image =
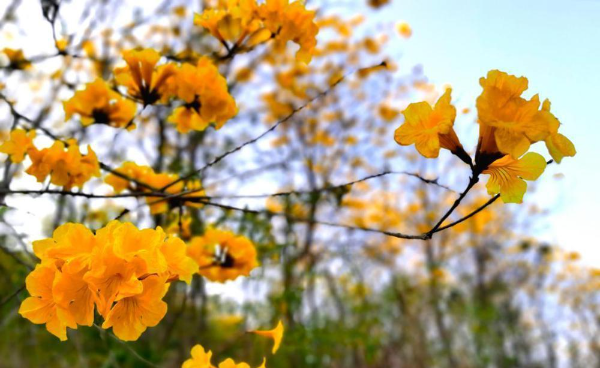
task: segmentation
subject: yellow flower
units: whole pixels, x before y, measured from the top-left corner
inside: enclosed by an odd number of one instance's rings
[[[524,77],[519,78],[497,70],[488,71],[487,78],[481,78],[480,83],[483,88],[483,92],[477,99],[477,105],[480,128],[480,135],[478,147],[478,153],[492,155],[497,152],[511,155],[515,160],[527,152],[531,144],[546,139],[552,130],[557,129],[558,121],[549,111],[539,110],[540,104],[538,95],[533,96],[529,101],[519,96],[528,88],[528,80]]]
[[[39,265],[26,277],[26,287],[31,296],[25,299],[22,303],[19,309],[19,313],[25,318],[36,324],[45,324],[48,331],[63,341],[67,340],[66,327],[77,329],[76,323],[69,311],[57,304],[54,299],[53,290],[53,286],[56,276],[59,272],[55,265],[50,265]]]
[[[94,233],[81,224],[67,223],[56,229],[51,238],[33,242],[34,253],[42,261],[28,277],[27,287],[31,295],[21,306],[20,313],[35,323],[46,323],[49,331],[62,339],[66,339],[66,327],[75,328],[79,325],[91,326],[94,318],[94,306],[99,315],[105,319],[104,328],[112,327],[115,334],[123,340],[136,340],[147,327],[155,326],[166,313],[166,304],[161,300],[168,288],[169,282],[181,279],[189,283],[193,274],[199,270],[196,262],[186,255],[187,247],[180,238],[167,238],[161,228],[139,230],[132,224],[113,221]]]
[[[66,223],[55,229],[51,238],[34,241],[33,246],[34,254],[44,263],[54,263],[61,260],[69,263],[73,271],[77,272],[88,267],[93,256],[93,252],[97,245],[96,239],[93,233],[82,224],[70,223]]]
[[[13,163],[21,163],[24,159],[25,155],[29,149],[35,149],[35,146],[33,144],[33,140],[36,136],[35,129],[28,132],[21,129],[15,129],[10,132],[10,139],[2,144],[0,147],[0,152],[8,154],[10,158]]]
[[[272,352],[274,355],[279,348],[283,337],[284,331],[284,326],[280,320],[277,325],[274,329],[262,331],[258,330],[252,331],[250,332],[268,338],[273,339],[274,343],[272,350]]]
[[[6,56],[9,60],[9,65],[7,66],[11,69],[24,70],[31,68],[31,62],[25,58],[22,49],[17,49],[5,48],[1,50]]]
[[[39,182],[43,182],[49,174],[51,177],[51,183],[59,186],[63,186],[66,190],[70,190],[74,186],[81,188],[93,176],[100,177],[99,163],[94,151],[89,145],[87,155],[81,155],[79,148],[75,140],[70,140],[68,149],[65,152],[65,144],[60,141],[55,141],[51,147],[40,150],[32,149],[28,151],[32,164],[25,172],[35,177]]]
[[[160,247],[160,251],[165,258],[167,263],[169,278],[170,279],[176,278],[184,281],[189,284],[191,283],[192,277],[198,270],[198,264],[191,258],[187,254],[187,246],[180,238],[172,237],[164,241]]]
[[[165,283],[165,279],[156,275],[151,275],[140,282],[143,284],[143,291],[139,294],[123,298],[117,302],[111,309],[102,325],[104,329],[112,328],[115,335],[122,340],[127,341],[132,341],[137,340],[142,333],[149,327],[156,326],[162,319],[167,311],[167,305],[162,299],[168,290],[169,285]]]
[[[53,296],[56,304],[68,311],[75,322],[79,325],[92,326],[94,317],[94,296],[92,291],[83,277],[88,270],[87,268],[79,268],[77,264],[69,262],[63,265],[60,272],[57,273],[53,285]]]
[[[239,363],[235,363],[235,361],[229,358],[219,364],[218,368],[250,368],[250,367],[247,363],[243,362]]]
[[[414,144],[419,153],[427,158],[434,158],[438,157],[440,148],[445,148],[456,154],[464,151],[454,131],[453,126],[456,115],[456,108],[450,103],[451,99],[451,89],[447,89],[445,93],[441,96],[433,108],[426,102],[411,103],[403,113],[405,117],[405,123],[396,129],[394,137],[397,143],[401,145],[409,145]]]
[[[97,79],[93,82],[87,84],[84,90],[77,91],[73,97],[63,103],[65,114],[65,121],[69,120],[74,114],[79,114],[82,125],[87,126],[93,123],[100,124],[104,124],[120,128],[125,127],[129,128],[134,127],[132,121],[136,113],[136,107],[135,103],[122,97],[116,92],[111,89],[102,79]]]
[[[183,363],[182,368],[215,368],[211,363],[212,353],[211,351],[206,351],[201,345],[197,344],[191,349],[191,358],[187,360]]]
[[[319,31],[318,27],[314,20],[315,16],[315,11],[308,11],[302,3],[298,1],[289,4],[289,0],[267,0],[259,6],[258,13],[263,21],[265,26],[272,34],[276,35],[276,40],[279,45],[278,48],[282,48],[288,41],[292,41],[298,44],[300,47],[296,54],[296,59],[307,64],[311,61],[317,42],[316,37]]]
[[[237,236],[231,232],[209,228],[203,236],[191,238],[188,248],[188,256],[195,260],[199,267],[198,273],[211,281],[222,282],[229,280],[233,280],[240,276],[248,276],[251,270],[258,266],[256,250],[254,246],[250,240],[243,236]]]
[[[169,122],[175,124],[178,131],[184,133],[194,130],[203,131],[213,122],[216,129],[220,129],[227,121],[237,114],[237,107],[235,101],[228,91],[227,81],[219,72],[215,65],[207,58],[203,57],[198,62],[196,66],[189,64],[183,64],[177,72],[176,83],[177,88],[176,96],[185,102],[184,106],[177,107],[168,118]]]
[[[499,193],[504,203],[521,203],[524,195],[527,189],[527,183],[523,180],[535,180],[544,172],[546,165],[546,161],[542,156],[536,153],[530,152],[518,160],[513,159],[509,154],[494,162],[483,172],[483,174],[489,174],[490,177],[486,186],[489,194],[494,195]]]
[[[255,16],[256,14],[257,5],[255,0],[228,0],[226,1],[220,1],[218,9],[213,8],[207,9],[201,14],[195,14],[194,19],[194,24],[206,28],[213,36],[221,41],[230,41],[238,44],[242,42],[245,37],[258,29],[259,23]]]
[[[141,50],[129,50],[122,54],[128,66],[120,68],[116,68],[114,72],[117,83],[127,87],[129,95],[141,101],[145,106],[153,104],[159,101],[165,103],[174,93],[174,82],[177,69],[174,64],[167,64],[156,67],[157,62],[160,58],[160,54],[154,50],[150,49],[145,49]]]

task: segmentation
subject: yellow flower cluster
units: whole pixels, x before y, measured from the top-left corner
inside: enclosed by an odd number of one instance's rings
[[[114,73],[116,81],[119,85],[125,86],[129,95],[134,98],[141,101],[144,106],[153,104],[159,101],[164,104],[173,94],[174,83],[177,67],[172,63],[156,66],[161,56],[157,51],[150,49],[142,50],[130,50],[123,53],[127,66],[115,69]]]
[[[22,302],[18,313],[35,324],[45,324],[48,331],[63,341],[67,339],[66,328],[76,329],[79,325],[92,326],[94,319],[94,309],[104,318],[103,329],[112,328],[115,335],[125,341],[135,340],[149,327],[157,325],[167,312],[167,305],[162,300],[169,287],[169,282],[180,279],[189,283],[198,266],[186,253],[186,244],[178,238],[168,237],[161,228],[139,230],[133,224],[112,221],[105,227],[94,233],[81,224],[67,223],[56,229],[52,238],[37,241],[33,243],[34,253],[41,261],[26,279],[26,286],[31,296]]]
[[[182,368],[216,368],[211,364],[212,356],[212,351],[206,351],[201,345],[197,344],[191,350],[191,358],[187,360],[183,363]],[[259,331],[251,331],[249,332],[274,340],[274,345],[272,351],[273,355],[278,350],[282,340],[284,332],[284,326],[280,320],[278,324],[273,330]],[[219,363],[218,368],[250,368],[249,364],[244,362],[237,363],[229,358]],[[259,368],[266,368],[266,358],[263,358],[263,362]]]
[[[236,49],[242,47],[252,48],[257,45],[274,38],[276,48],[280,49],[284,47],[289,40],[301,46],[296,55],[296,59],[305,63],[310,63],[317,42],[316,39],[319,29],[314,20],[315,16],[315,11],[308,11],[303,3],[299,1],[289,2],[289,0],[268,0],[263,3],[259,4],[254,0],[220,0],[218,7],[207,9],[201,14],[196,14],[194,20],[195,24],[203,27],[228,47],[227,42],[232,42]]]
[[[533,143],[544,141],[550,154],[556,162],[560,163],[563,157],[576,155],[576,150],[571,141],[558,132],[560,122],[550,111],[550,103],[547,99],[540,105],[538,94],[528,100],[520,96],[528,88],[528,80],[524,77],[519,78],[494,69],[488,73],[487,78],[481,78],[480,83],[484,90],[477,100],[478,120],[480,131],[474,165],[469,155],[464,150],[453,128],[457,109],[451,104],[450,89],[445,92],[433,108],[427,102],[411,103],[404,112],[405,122],[395,131],[395,140],[402,145],[415,144],[416,149],[426,158],[437,158],[441,147],[447,149],[471,166],[476,177],[481,173],[490,175],[487,187],[489,194],[499,194],[505,203],[521,203],[527,188],[526,180],[536,180],[543,172],[546,166],[546,161],[539,153],[527,152]]]
[[[185,103],[181,106],[176,108],[169,117],[168,121],[176,125],[177,130],[181,133],[186,133],[192,130],[204,130],[213,122],[216,129],[220,129],[227,121],[237,114],[237,107],[235,101],[228,91],[227,81],[219,72],[217,68],[207,57],[199,58],[197,65],[183,64],[177,72],[175,96]]]
[[[26,132],[20,129],[11,130],[10,139],[0,146],[0,152],[8,154],[13,163],[19,163],[23,161],[26,153],[30,157],[32,164],[25,172],[36,177],[38,182],[44,182],[49,175],[51,183],[69,190],[73,187],[81,187],[94,176],[100,177],[99,163],[95,152],[88,145],[88,154],[82,155],[79,148],[75,139],[68,140],[67,145],[61,141],[55,141],[51,147],[38,150],[32,142],[36,135],[35,131]]]
[[[136,126],[132,123],[136,113],[136,100],[145,106],[159,103],[166,103],[171,99],[176,98],[184,103],[180,106],[175,108],[167,120],[174,125],[180,133],[186,133],[192,130],[202,131],[212,124],[218,129],[238,113],[235,101],[228,91],[227,81],[208,57],[201,57],[195,66],[186,62],[180,65],[173,63],[157,65],[161,56],[157,51],[150,49],[124,51],[123,56],[127,65],[114,70],[116,85],[126,87],[128,98],[123,97],[100,79],[88,84],[84,90],[76,92],[72,98],[64,102],[64,108],[66,120],[70,119],[74,114],[78,114],[83,125],[87,126],[93,123],[110,125],[115,127],[132,129]]]
[[[251,271],[258,266],[257,255],[254,244],[244,236],[236,236],[233,232],[209,228],[203,236],[193,237],[189,243],[188,250],[188,255],[198,263],[199,267],[198,273],[211,281],[222,282],[229,280],[233,280],[240,276],[248,276]]]
[[[155,173],[151,167],[138,165],[133,162],[125,162],[115,171],[119,174],[112,173],[106,176],[105,182],[112,186],[115,192],[119,193],[127,189],[133,190],[137,192],[155,192],[179,179],[177,174]],[[205,192],[202,188],[202,183],[198,180],[192,180],[185,183],[182,181],[168,187],[165,191],[166,194],[174,196],[169,198],[154,196],[145,196],[146,200],[150,208],[152,214],[162,213],[167,211],[172,207],[177,207],[181,205],[196,207],[202,207],[201,203],[185,200],[205,196]]]
[[[74,96],[67,101],[63,102],[63,106],[65,113],[65,121],[68,121],[73,115],[78,114],[82,125],[87,126],[93,124],[103,124],[119,128],[126,128],[131,129],[135,128],[133,121],[137,108],[135,103],[123,97],[113,90],[101,79],[96,79],[95,81],[87,84],[85,89],[75,92]]]
[[[20,163],[24,160],[25,156],[29,150],[36,149],[33,143],[33,139],[37,136],[35,130],[27,132],[21,129],[15,129],[10,132],[10,139],[4,142],[0,147],[0,152],[7,154],[10,158],[13,163]]]
[[[550,102],[546,99],[540,108],[540,102],[537,94],[528,101],[520,96],[528,87],[528,80],[524,77],[519,78],[497,70],[493,70],[488,73],[487,78],[481,78],[480,83],[483,88],[483,93],[477,98],[477,106],[480,129],[480,135],[478,151],[484,154],[493,155],[499,153],[511,155],[513,159],[517,159],[527,152],[531,144],[541,141],[545,141],[551,155],[559,163],[564,156],[575,156],[575,149],[572,143],[565,137],[557,132],[561,123],[550,111]]]

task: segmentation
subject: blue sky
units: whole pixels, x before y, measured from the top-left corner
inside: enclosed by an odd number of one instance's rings
[[[503,1],[447,1],[393,0],[392,5],[379,11],[383,20],[392,22],[405,20],[413,27],[413,37],[402,43],[400,65],[422,64],[429,79],[436,84],[450,84],[453,88],[453,96],[459,106],[468,106],[482,90],[477,81],[491,69],[498,69],[517,75],[525,75],[529,80],[529,95],[539,93],[541,98],[549,98],[552,103],[552,111],[562,122],[561,131],[575,143],[578,153],[575,158],[566,158],[561,165],[551,165],[538,184],[537,194],[525,198],[553,211],[548,216],[546,226],[539,229],[539,236],[563,247],[579,251],[587,263],[600,266],[600,243],[597,232],[600,228],[597,212],[600,207],[598,160],[600,156],[600,116],[597,112],[600,104],[600,1],[587,0]],[[565,177],[558,182],[551,177],[557,173],[563,173]],[[456,124],[467,124],[471,122],[458,120]]]

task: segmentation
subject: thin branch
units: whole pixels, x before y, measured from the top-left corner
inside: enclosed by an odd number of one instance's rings
[[[500,196],[501,195],[497,194],[480,207],[470,213],[462,218],[447,225],[439,227],[439,228],[432,232],[435,233],[445,230],[463,222],[474,216],[489,206],[497,200]]]
[[[327,186],[304,191],[296,190],[267,194],[245,195],[223,195],[211,196],[205,197],[211,199],[231,199],[254,198],[260,198],[277,197],[282,196],[315,194],[323,192],[334,191],[348,187],[350,187],[356,184],[380,177],[392,174],[400,174],[414,177],[426,183],[440,187],[452,192],[456,192],[454,190],[447,186],[438,183],[437,179],[433,180],[425,178],[415,173],[400,171],[387,171],[371,175],[346,183],[333,186]]]
[[[465,189],[459,196],[448,210],[440,219],[432,229],[425,234],[430,239],[433,234],[438,230],[442,224],[454,211],[460,204],[469,192],[479,180],[479,176],[477,174],[473,174],[471,177],[467,186]]]
[[[317,94],[302,105],[294,109],[285,117],[274,124],[268,129],[254,138],[216,157],[201,168],[181,177],[165,186],[159,189],[163,191],[176,184],[182,181],[188,180],[195,176],[203,173],[207,169],[215,165],[228,156],[256,142],[265,136],[277,129],[278,126],[288,121],[298,113],[305,109],[312,103],[327,95],[340,84],[350,75],[361,70],[373,68],[374,67],[362,68],[357,70],[343,76],[333,83],[326,89]],[[385,65],[385,61],[378,65]]]
[[[25,284],[24,284],[12,293],[6,297],[1,301],[0,302],[0,307],[4,306],[6,304],[20,293],[25,289]]]
[[[246,208],[242,208],[208,201],[200,201],[198,202],[208,206],[217,207],[226,210],[230,210],[259,215],[276,216],[283,217],[291,221],[303,223],[313,223],[326,226],[342,228],[353,230],[376,233],[403,239],[426,240],[426,234],[416,235],[412,235],[394,232],[390,232],[371,228],[354,226],[330,222],[311,219],[302,218],[279,212],[274,212],[267,210],[254,210]]]

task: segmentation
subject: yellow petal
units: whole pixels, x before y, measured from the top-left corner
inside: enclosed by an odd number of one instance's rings
[[[561,162],[563,157],[572,157],[576,154],[576,150],[573,143],[566,137],[559,133],[550,135],[545,142],[548,150],[550,154],[557,163]]]

